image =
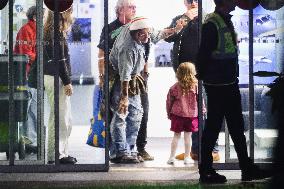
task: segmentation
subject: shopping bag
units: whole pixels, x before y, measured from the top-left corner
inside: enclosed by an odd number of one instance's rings
[[[100,107],[102,103],[103,94],[103,90],[101,89],[99,85],[96,85],[94,90],[93,101],[93,117],[91,120],[91,126],[88,135],[87,144],[94,147],[105,148],[105,122],[100,112]]]

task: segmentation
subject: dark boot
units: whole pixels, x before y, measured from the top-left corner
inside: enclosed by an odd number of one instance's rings
[[[268,170],[265,170],[260,168],[256,165],[252,163],[252,160],[249,160],[249,164],[246,169],[242,170],[242,175],[241,180],[245,182],[247,181],[258,180],[259,180],[271,177],[272,176],[272,172]]]
[[[225,176],[223,175],[218,174],[215,170],[212,169],[212,170],[200,173],[200,180],[199,178],[200,183],[209,184],[218,184],[227,182],[227,180]]]

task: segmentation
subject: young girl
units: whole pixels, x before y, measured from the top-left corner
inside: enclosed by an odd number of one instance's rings
[[[190,157],[189,159],[191,144],[191,132],[198,132],[198,123],[197,94],[197,86],[198,82],[195,76],[196,74],[195,66],[189,62],[185,62],[180,64],[178,68],[176,73],[176,77],[178,81],[170,88],[167,97],[166,106],[168,118],[171,120],[171,128],[170,130],[174,132],[174,136],[172,140],[171,147],[171,152],[169,160],[166,162],[169,164],[173,164],[175,160],[175,155],[178,143],[181,136],[181,132],[184,132],[184,137],[185,153],[184,164],[190,164]]]

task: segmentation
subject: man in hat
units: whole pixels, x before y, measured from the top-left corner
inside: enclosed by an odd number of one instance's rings
[[[114,21],[107,25],[108,29],[108,43],[109,53],[113,46],[115,40],[121,31],[122,26],[129,23],[136,15],[136,4],[135,0],[118,0],[115,7],[115,10],[117,18]],[[141,97],[143,109],[143,115],[139,132],[137,139],[137,147],[141,161],[146,160],[152,160],[155,158],[150,155],[145,149],[147,142],[147,135],[148,111],[149,103],[147,94],[141,94]],[[104,81],[105,69],[104,71],[105,65],[105,43],[104,45],[106,39],[105,34],[106,27],[104,27],[101,33],[100,40],[98,47],[99,51],[98,56],[99,80],[100,87],[103,86]],[[150,47],[149,43],[145,43],[147,44],[143,44],[145,49],[145,61],[147,62]],[[149,76],[147,63],[142,71],[143,76],[146,78]],[[109,73],[110,86],[113,79],[112,77],[113,73],[112,66],[109,66]]]
[[[100,41],[97,47],[99,48],[98,58],[99,78],[99,82],[100,86],[103,86],[104,81],[105,69],[104,71],[105,65],[105,59],[106,53],[109,53],[113,46],[114,42],[121,31],[124,25],[129,24],[136,14],[136,4],[135,0],[118,0],[116,4],[115,10],[117,19],[112,22],[103,28],[100,38]],[[148,115],[149,109],[149,104],[148,95],[148,93],[141,94],[141,101],[143,109],[143,114],[141,124],[139,130],[137,139],[136,144],[138,152],[138,156],[141,161],[147,161],[154,160],[154,157],[149,154],[146,150],[147,138]],[[145,54],[144,58],[146,63],[141,73],[145,80],[147,85],[147,79],[149,75],[148,70],[147,61],[150,49],[150,41],[143,44],[145,50]],[[164,29],[166,30],[152,32],[156,34],[151,35],[152,42],[156,42],[165,37],[173,33],[173,30],[169,29]],[[108,42],[109,52],[105,52],[105,42],[106,38],[105,31],[107,26],[108,28]],[[109,66],[109,75],[110,85],[112,84],[113,78],[113,73],[112,66]],[[112,151],[112,144],[111,149]]]
[[[147,18],[139,17],[132,20],[130,24],[122,29],[114,44],[110,54],[110,62],[112,63],[115,74],[115,78],[111,93],[112,93],[111,100],[111,108],[113,112],[113,116],[110,127],[111,137],[114,151],[111,151],[110,158],[117,163],[139,163],[135,149],[136,140],[143,114],[143,107],[142,109],[140,94],[146,92],[145,82],[140,73],[144,69],[145,63],[145,49],[143,45],[148,42],[150,29]],[[121,37],[124,40],[120,40]]]

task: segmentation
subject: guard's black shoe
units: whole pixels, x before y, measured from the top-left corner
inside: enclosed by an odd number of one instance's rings
[[[272,172],[271,171],[262,169],[257,166],[253,164],[250,169],[246,171],[242,171],[242,175],[241,180],[244,182],[255,180],[259,180],[271,177],[272,176]]]
[[[199,178],[200,183],[209,184],[218,184],[227,182],[227,180],[225,176],[219,174],[214,170],[209,170],[211,171],[207,171],[203,173],[200,173],[200,180]]]

